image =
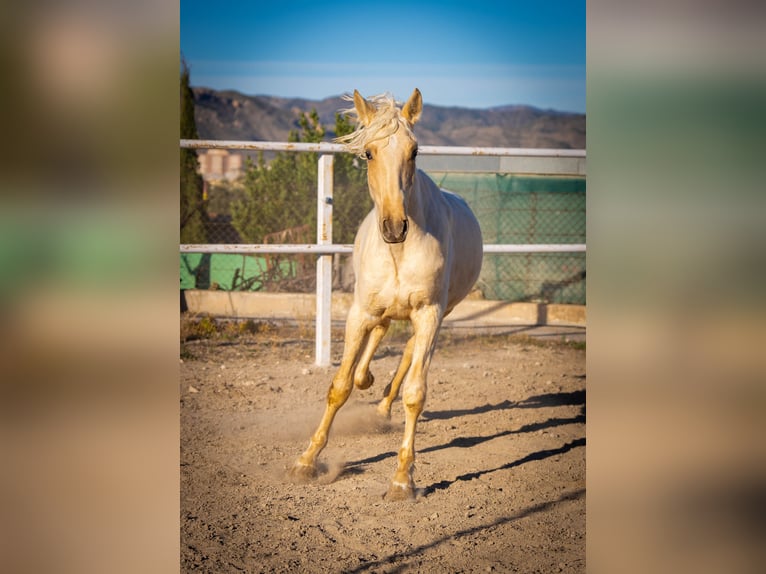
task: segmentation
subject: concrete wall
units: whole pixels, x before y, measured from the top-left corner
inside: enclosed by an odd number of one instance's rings
[[[316,298],[314,294],[295,294],[201,290],[185,290],[185,296],[189,312],[228,317],[269,319],[314,320],[316,309]],[[458,305],[445,320],[445,325],[465,326],[478,325],[486,326],[529,325],[586,326],[586,306],[580,305],[545,304],[466,299]],[[352,301],[352,295],[347,293],[332,293],[332,320],[344,321]]]

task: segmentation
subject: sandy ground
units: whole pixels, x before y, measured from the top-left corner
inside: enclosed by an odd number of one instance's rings
[[[388,502],[382,497],[394,472],[404,419],[400,401],[394,404],[391,421],[381,421],[373,410],[397,364],[405,334],[384,339],[371,368],[377,380],[369,390],[354,392],[336,420],[329,443],[320,458],[322,474],[314,484],[292,484],[286,471],[306,446],[323,410],[325,397],[334,369],[313,366],[313,342],[307,329],[260,326],[252,333],[189,340],[181,345],[181,568],[183,572],[424,572],[585,572],[585,351],[582,344],[558,342],[516,335],[473,335],[443,329],[430,371],[427,405],[417,428],[415,480],[420,493],[414,502]],[[334,333],[333,356],[336,366],[342,347],[340,332]]]

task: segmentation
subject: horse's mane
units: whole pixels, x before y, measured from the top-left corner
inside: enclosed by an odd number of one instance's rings
[[[386,93],[365,98],[376,107],[376,114],[369,125],[365,126],[359,122],[355,131],[349,134],[335,138],[336,142],[345,144],[349,152],[364,156],[365,149],[370,142],[389,137],[402,127],[413,137],[410,125],[402,116],[400,110],[402,103],[395,100],[391,93]],[[358,116],[354,106],[348,109],[342,110],[343,114]],[[353,96],[345,93],[343,100],[353,102]]]

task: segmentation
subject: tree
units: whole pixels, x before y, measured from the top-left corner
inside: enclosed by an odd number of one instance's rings
[[[180,149],[180,243],[207,243],[206,224],[206,215],[203,194],[203,181],[198,169],[198,161],[196,152],[191,149]],[[197,139],[198,135],[194,115],[194,96],[189,84],[189,69],[183,59],[181,65],[180,88],[180,138],[185,139]]]
[[[264,159],[263,154],[259,154],[257,162],[247,161],[244,180],[245,198],[232,204],[232,222],[245,242],[260,243],[267,234],[306,224],[316,227],[317,153],[279,152],[269,164]],[[352,243],[358,226],[372,206],[366,183],[366,164],[351,154],[336,154],[334,162],[333,240],[337,243]],[[302,132],[291,132],[288,138],[290,142],[321,142],[326,132],[321,124],[316,109],[312,110],[309,114],[301,113],[298,122]],[[335,134],[339,136],[351,133],[354,127],[344,115],[336,114]]]
[[[244,199],[235,202],[232,206],[232,224],[246,243],[262,243],[265,235],[306,224],[316,226],[317,153],[308,153],[279,152],[270,163],[266,162],[262,153],[258,155],[257,163],[247,159],[244,180]],[[301,113],[299,122],[302,132],[290,131],[288,142],[320,142],[325,133],[315,108],[309,114]]]

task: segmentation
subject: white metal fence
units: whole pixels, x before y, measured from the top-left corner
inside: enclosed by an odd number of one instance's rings
[[[333,168],[334,154],[347,152],[343,145],[330,143],[227,141],[181,139],[180,148],[296,152],[319,152],[317,196],[317,227],[316,244],[180,244],[180,253],[285,254],[313,254],[317,256],[315,361],[318,366],[329,366],[330,360],[332,270],[332,254],[352,253],[353,244],[332,244]],[[429,146],[423,145],[418,148],[418,167],[426,169],[461,171],[480,171],[542,175],[585,175],[586,150]],[[585,252],[586,244],[484,244],[484,253],[524,253]],[[469,155],[473,160],[469,163],[465,161]]]

